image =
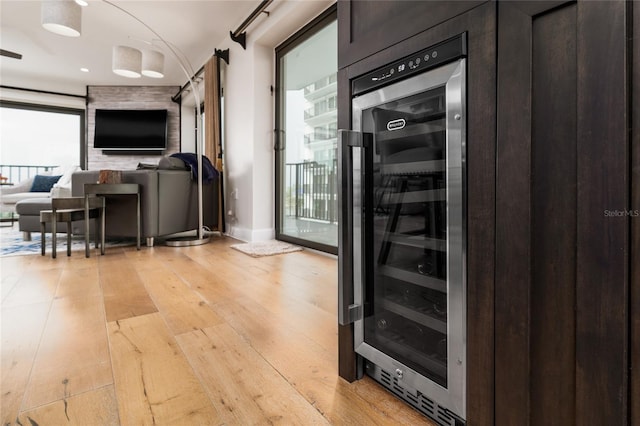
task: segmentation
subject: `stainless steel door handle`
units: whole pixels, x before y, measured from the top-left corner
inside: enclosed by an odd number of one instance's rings
[[[362,306],[354,302],[356,286],[362,286],[361,273],[358,269],[361,264],[360,260],[354,259],[354,255],[362,257],[362,249],[358,248],[354,254],[354,246],[362,243],[355,240],[353,234],[354,224],[354,173],[354,148],[365,149],[370,146],[372,139],[372,134],[340,129],[338,133],[338,176],[340,193],[339,202],[339,236],[340,240],[339,249],[339,263],[338,267],[339,273],[338,294],[339,304],[339,325],[345,325],[350,324],[362,318]],[[355,218],[357,222],[361,216],[359,211]]]

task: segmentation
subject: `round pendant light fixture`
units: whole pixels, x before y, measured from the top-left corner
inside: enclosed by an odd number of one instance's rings
[[[137,49],[126,46],[114,46],[112,53],[112,69],[115,74],[130,78],[137,78],[141,77],[142,53]]]
[[[144,51],[142,58],[142,69],[141,73],[147,77],[158,78],[164,78],[164,55],[157,51]]]
[[[41,3],[41,22],[43,27],[47,30],[60,35],[71,37],[77,37],[81,35],[81,13],[82,7],[72,0],[48,0]]]

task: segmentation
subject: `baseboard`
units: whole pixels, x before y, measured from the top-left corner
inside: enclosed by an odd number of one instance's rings
[[[275,239],[275,229],[271,228],[266,229],[253,230],[252,233],[252,237],[251,241],[253,242],[258,241],[266,241]]]
[[[227,235],[233,238],[243,241],[247,242],[264,241],[271,240],[275,238],[275,230],[271,228],[255,230],[233,226],[228,227]]]

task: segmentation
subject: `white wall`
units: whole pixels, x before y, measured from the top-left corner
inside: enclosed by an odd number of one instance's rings
[[[260,17],[248,28],[246,50],[229,39],[218,49],[230,49],[230,61],[225,78],[225,170],[226,174],[225,191],[226,214],[231,210],[232,214],[227,216],[227,233],[236,238],[247,241],[269,240],[275,236],[275,177],[273,141],[275,122],[275,94],[271,94],[270,87],[275,87],[275,47],[281,43],[329,7],[334,1],[328,0],[276,1],[266,9],[271,13]]]
[[[181,152],[195,153],[196,141],[195,124],[196,120],[195,113],[195,106],[198,101],[201,103],[204,102],[204,84],[197,84],[198,89],[199,99],[196,99],[191,90],[185,90],[182,95],[180,115],[181,113],[181,123],[180,136],[181,134],[180,148]],[[189,77],[184,77],[187,82]]]

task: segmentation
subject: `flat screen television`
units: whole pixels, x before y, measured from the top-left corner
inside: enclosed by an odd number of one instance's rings
[[[167,148],[167,110],[124,110],[96,109],[95,118],[94,148],[101,149],[105,151],[161,151]]]

